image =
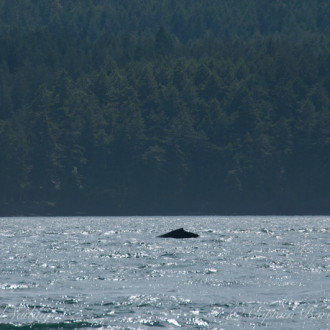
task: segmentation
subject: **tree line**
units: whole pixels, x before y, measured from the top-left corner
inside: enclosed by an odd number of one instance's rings
[[[97,214],[206,213],[322,213],[329,211],[330,153],[330,70],[329,3],[325,1],[238,1],[231,5],[231,1],[67,1],[13,1],[0,2],[0,18],[0,206],[2,214],[22,212],[59,214],[81,212]]]

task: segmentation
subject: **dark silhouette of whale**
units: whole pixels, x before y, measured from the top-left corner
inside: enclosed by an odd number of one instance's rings
[[[185,238],[194,238],[199,237],[199,235],[194,233],[185,231],[183,228],[179,228],[181,229],[174,230],[165,234],[159,236],[157,237],[166,238],[174,238],[178,239]]]

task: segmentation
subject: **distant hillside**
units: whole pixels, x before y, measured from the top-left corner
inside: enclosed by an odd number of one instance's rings
[[[208,38],[249,38],[257,36],[282,35],[300,39],[306,34],[321,34],[330,35],[330,5],[328,0],[317,0],[313,1],[301,0],[234,0],[208,0],[204,1],[196,0],[145,0],[141,1],[123,0],[47,0],[2,0],[0,4],[0,29],[2,33],[12,30],[33,31],[40,29],[46,29],[53,32],[63,31],[70,31],[73,35],[94,40],[105,34],[111,34],[122,38],[130,34],[140,34],[153,35],[162,25],[181,42],[184,42]]]
[[[80,213],[103,214],[223,213],[330,213],[330,2],[293,0],[205,1],[62,0],[3,0],[0,6],[0,214],[73,214]]]

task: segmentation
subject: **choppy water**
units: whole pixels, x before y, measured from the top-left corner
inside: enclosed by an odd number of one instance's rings
[[[330,217],[113,217],[23,218],[0,218],[0,329],[19,327],[38,329],[59,328],[108,328],[147,329],[151,327],[184,328],[250,329],[255,328],[286,329],[325,329],[330,327]],[[200,234],[199,238],[182,240],[157,238],[156,236],[180,227]]]

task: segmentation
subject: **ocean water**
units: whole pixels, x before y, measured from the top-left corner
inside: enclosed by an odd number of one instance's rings
[[[76,329],[80,328],[121,329],[177,328],[254,329],[330,329],[330,217],[271,217],[237,217],[207,216],[181,217],[32,217],[0,218],[0,329]],[[199,238],[184,239],[156,238],[161,234],[181,227],[200,234]]]

